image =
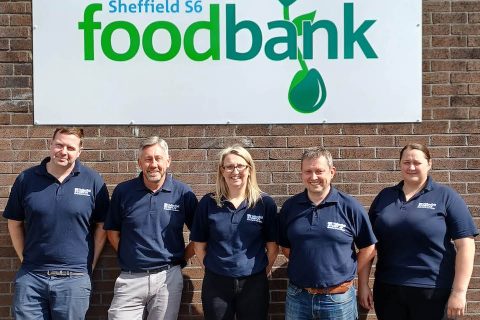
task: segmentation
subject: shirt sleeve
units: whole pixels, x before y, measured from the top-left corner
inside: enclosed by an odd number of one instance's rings
[[[112,197],[104,225],[104,230],[110,230],[121,231],[121,220],[122,208],[120,200],[121,196],[118,187],[113,190]]]
[[[285,248],[290,248],[291,246],[289,239],[288,241],[287,232],[287,207],[285,203],[282,207],[278,216],[278,239],[277,243],[281,246]]]
[[[209,203],[213,201],[210,194],[206,194],[200,201],[198,205],[193,218],[193,223],[190,235],[190,240],[197,242],[207,242],[209,238],[208,213],[209,215]]]
[[[194,217],[195,211],[197,207],[198,203],[198,201],[195,195],[192,190],[187,190],[187,191],[184,195],[185,215],[185,223],[190,231],[192,228]]]
[[[449,194],[447,198],[446,209],[446,220],[448,231],[450,235],[451,239],[455,240],[459,239],[479,235],[478,230],[474,222],[471,214],[465,202],[458,193],[451,189],[448,189]]]
[[[370,206],[368,213],[369,218],[371,226],[373,227],[375,223],[377,216],[377,205],[380,194],[378,194],[375,198]]]
[[[3,217],[9,219],[13,220],[22,221],[25,219],[25,213],[23,205],[23,200],[22,183],[24,176],[22,172],[16,179],[12,187],[10,195],[7,204],[3,213]]]
[[[110,202],[109,199],[109,193],[106,185],[100,175],[96,180],[96,188],[97,192],[95,196],[95,203],[94,210],[92,214],[93,220],[95,222],[104,222],[108,211]]]
[[[264,215],[265,219],[264,232],[264,238],[266,242],[276,242],[278,237],[277,209],[277,207],[273,199],[270,196],[266,195],[261,198],[264,203],[265,211]]]
[[[373,232],[371,224],[367,214],[365,210],[361,204],[355,200],[351,208],[354,222],[354,226],[356,233],[354,240],[354,242],[357,248],[361,249],[369,246],[375,244],[377,240]]]

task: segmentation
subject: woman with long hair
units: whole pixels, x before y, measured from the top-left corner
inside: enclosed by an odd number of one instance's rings
[[[210,320],[219,319],[226,320],[230,319],[245,320],[266,319],[268,314],[269,292],[267,275],[269,274],[278,253],[276,242],[277,227],[276,222],[277,206],[271,197],[261,191],[257,183],[255,165],[249,152],[240,145],[234,145],[221,151],[217,168],[216,189],[214,193],[209,193],[202,198],[197,208],[190,237],[194,243],[195,253],[206,269],[202,289],[202,302],[205,319]]]

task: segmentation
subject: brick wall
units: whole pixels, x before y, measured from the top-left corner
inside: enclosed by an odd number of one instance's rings
[[[337,186],[358,198],[365,206],[369,206],[372,198],[383,188],[399,181],[397,158],[399,150],[406,142],[414,141],[426,144],[433,150],[434,170],[432,174],[436,180],[453,186],[466,200],[476,221],[480,224],[480,1],[453,1],[423,1],[423,122],[406,124],[318,125],[236,125],[214,126],[106,126],[86,127],[85,151],[80,158],[101,173],[111,189],[118,183],[136,175],[135,150],[140,139],[153,134],[165,137],[172,149],[173,162],[172,169],[176,177],[190,184],[199,196],[212,189],[214,178],[213,171],[217,150],[234,142],[241,142],[249,148],[257,162],[261,187],[275,197],[279,205],[289,196],[302,190],[299,180],[299,157],[304,147],[322,145],[331,150],[336,159],[338,173],[334,181]],[[4,207],[13,181],[20,171],[37,163],[47,152],[47,146],[53,127],[33,126],[32,80],[31,1],[0,0],[0,212]],[[88,319],[106,319],[106,310],[112,297],[113,282],[119,272],[113,250],[107,245],[94,276],[94,295]],[[12,280],[19,264],[11,245],[4,219],[0,223],[0,319],[11,319],[10,306],[13,291]],[[182,319],[201,319],[200,294],[202,271],[195,261],[185,271],[185,293],[181,309]],[[271,319],[282,319],[286,284],[286,259],[279,256],[271,283]],[[467,319],[480,319],[480,254],[477,254],[473,276],[467,296]],[[371,312],[367,318],[375,318]]]

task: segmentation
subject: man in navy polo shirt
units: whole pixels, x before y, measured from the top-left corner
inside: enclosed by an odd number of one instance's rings
[[[113,192],[110,209],[105,224],[109,241],[118,253],[120,266],[122,271],[115,283],[114,297],[108,312],[108,319],[142,319],[142,315],[149,319],[177,319],[183,286],[181,268],[193,254],[193,245],[189,244],[186,249],[183,234],[183,226],[191,227],[194,212],[198,201],[190,187],[174,179],[167,172],[171,160],[168,151],[167,142],[155,136],[142,141],[139,152],[138,165],[142,171],[139,177],[119,184]]]
[[[15,181],[3,216],[8,219],[8,227],[14,248],[22,264],[16,276],[13,309],[15,319],[84,319],[89,303],[91,284],[89,275],[96,263],[106,239],[103,223],[109,202],[108,192],[102,179],[98,173],[83,165],[78,160],[82,148],[83,130],[76,128],[57,128],[54,133],[50,146],[50,156],[43,160],[40,165],[33,167],[22,172]]]
[[[352,283],[358,269],[359,296],[361,304],[363,300],[371,304],[372,296],[368,283],[369,267],[374,257],[376,240],[364,208],[352,197],[334,188],[331,183],[336,171],[330,152],[322,148],[316,148],[305,150],[301,160],[302,181],[306,190],[290,198],[285,202],[280,212],[279,222],[280,228],[279,243],[285,256],[289,259],[288,270],[289,282],[286,301],[286,320],[321,319],[352,320],[358,317],[355,290]],[[355,247],[359,249],[357,254]]]

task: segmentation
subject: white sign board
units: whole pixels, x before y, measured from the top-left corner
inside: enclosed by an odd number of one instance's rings
[[[347,123],[398,122],[421,122],[421,2],[406,0],[389,1],[379,0],[348,1],[283,0],[33,0],[34,120],[36,124],[149,124]]]

